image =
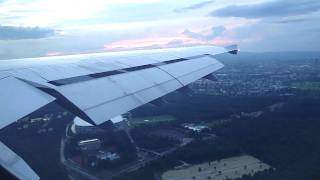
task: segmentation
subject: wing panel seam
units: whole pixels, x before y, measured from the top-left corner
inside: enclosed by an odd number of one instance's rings
[[[94,79],[99,78],[111,76],[121,74],[128,72],[132,72],[156,67],[160,67],[164,65],[186,61],[196,59],[198,59],[208,55],[197,55],[199,56],[194,56],[187,58],[181,58],[172,60],[164,61],[162,65],[159,65],[159,63],[150,64],[146,64],[144,65],[131,67],[115,70],[110,71],[102,72],[91,74],[81,76],[77,76],[63,79],[60,79],[52,81],[47,80],[48,82],[49,83],[56,86],[60,86],[78,83],[90,80],[90,77]]]

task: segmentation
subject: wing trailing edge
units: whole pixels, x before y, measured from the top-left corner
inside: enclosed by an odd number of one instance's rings
[[[31,85],[17,78],[13,77],[7,77],[0,80],[0,112],[1,118],[0,125],[0,129],[14,122],[49,103],[55,100],[55,98],[45,93]]]

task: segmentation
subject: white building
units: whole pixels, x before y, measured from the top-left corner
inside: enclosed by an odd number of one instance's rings
[[[78,117],[75,117],[75,118],[71,127],[71,131],[75,134],[94,134],[102,132],[104,132],[104,130],[96,126],[94,126]]]
[[[100,149],[101,145],[101,141],[98,139],[88,139],[90,140],[86,140],[80,141],[78,142],[78,146],[80,147],[82,151],[89,152],[96,151]]]
[[[71,127],[71,131],[75,134],[92,134],[101,133],[105,132],[106,129],[101,126],[95,126],[85,121],[78,117],[75,117],[73,121],[73,123]],[[118,124],[126,119],[127,118],[123,118],[120,114],[120,116],[116,116],[115,118],[112,118],[110,124]]]
[[[206,129],[209,129],[209,127],[202,125],[187,124],[184,124],[183,127],[185,128],[199,133],[200,132],[201,132]]]

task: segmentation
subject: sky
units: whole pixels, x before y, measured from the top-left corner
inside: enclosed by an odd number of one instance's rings
[[[191,46],[198,45],[211,45],[227,46],[233,44],[238,44],[241,50],[254,52],[277,51],[319,51],[320,29],[320,0],[174,0],[118,0],[114,1],[98,0],[0,0],[0,59],[4,59],[84,53],[126,50]]]

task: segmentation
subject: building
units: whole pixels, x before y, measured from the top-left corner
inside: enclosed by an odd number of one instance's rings
[[[75,134],[82,135],[90,135],[94,134],[106,132],[103,129],[97,126],[94,126],[78,117],[75,117],[75,118],[71,127],[71,131]]]
[[[199,132],[197,133],[204,131],[202,130],[211,129],[207,126],[201,125],[188,124],[184,124],[183,127],[187,129],[191,130],[195,132]]]
[[[71,132],[72,130],[73,134],[80,135],[94,135],[100,133],[104,133],[107,131],[111,131],[115,130],[115,127],[121,126],[122,122],[128,119],[126,118],[121,115],[119,116],[117,116],[97,126],[92,125],[78,117],[75,117],[73,121],[73,123],[71,127]]]

